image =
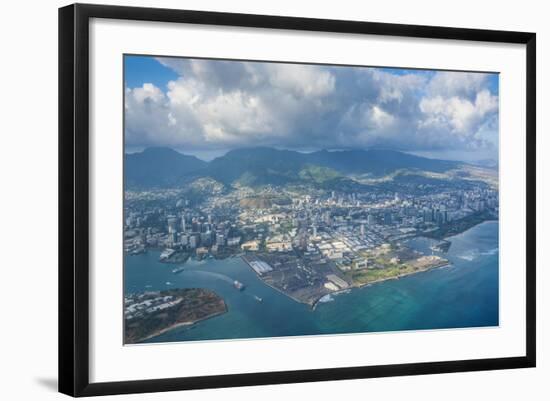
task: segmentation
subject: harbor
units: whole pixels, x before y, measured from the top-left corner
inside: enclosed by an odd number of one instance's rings
[[[184,271],[174,275],[170,266],[158,261],[159,252],[154,252],[126,257],[125,285],[127,292],[173,288],[209,288],[225,300],[228,308],[227,313],[198,323],[190,327],[180,327],[145,342],[213,340],[227,338],[247,338],[403,330],[413,330],[433,327],[438,328],[498,325],[498,251],[498,223],[486,222],[450,239],[453,244],[446,256],[453,263],[450,267],[433,269],[422,273],[352,289],[333,294],[324,302],[317,303],[315,309],[305,304],[299,303],[261,281],[254,270],[240,258],[217,259],[198,261],[191,259],[186,262]],[[415,239],[411,245],[429,253],[430,241]],[[232,285],[235,279],[247,286],[243,291],[239,291]],[[474,255],[466,254],[472,248],[478,250]],[[461,301],[449,303],[447,299],[455,299]],[[172,286],[165,285],[168,280]]]

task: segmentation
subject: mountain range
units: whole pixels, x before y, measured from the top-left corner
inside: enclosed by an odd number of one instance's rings
[[[209,164],[194,156],[190,156],[182,154],[170,148],[158,147],[152,147],[144,150],[138,153],[125,154],[125,161],[124,170],[126,185],[130,187],[139,187],[143,188],[152,187],[166,187],[174,185],[181,179],[190,173],[205,169]]]
[[[146,148],[144,151],[125,155],[125,177],[127,186],[141,188],[174,186],[196,178],[209,177],[228,185],[239,183],[250,186],[267,185],[284,185],[289,183],[309,181],[323,182],[353,175],[364,175],[374,177],[380,177],[401,170],[414,170],[441,173],[462,166],[463,162],[432,159],[413,155],[397,151],[380,149],[331,151],[325,150],[307,153],[263,147],[247,148],[233,150],[209,162],[204,161],[194,156],[185,155],[170,148],[157,148]]]

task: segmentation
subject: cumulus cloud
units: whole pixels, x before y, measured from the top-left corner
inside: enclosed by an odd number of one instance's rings
[[[126,144],[131,147],[170,146],[186,151],[221,149],[261,145],[300,149],[367,147],[378,146],[411,151],[456,148],[463,149],[494,148],[498,140],[498,93],[491,92],[488,73],[436,72],[291,64],[224,61],[193,59],[161,58],[156,60],[179,75],[163,89],[146,82],[140,87],[125,89]]]
[[[448,125],[452,132],[458,133],[462,135],[470,135],[474,134],[487,115],[496,112],[498,108],[498,100],[496,96],[491,95],[489,91],[485,89],[477,93],[474,101],[456,96],[446,98],[439,96],[428,98],[423,98],[420,102],[420,110],[427,116],[426,120],[420,121],[420,125],[424,124],[428,125],[434,122],[441,124]]]
[[[461,72],[441,71],[434,75],[434,76],[430,81],[428,87],[429,92],[435,95],[439,95],[448,97],[452,96],[469,97],[475,96],[479,91],[486,87],[489,76],[488,74],[478,73]]]
[[[306,98],[314,96],[325,96],[329,94],[334,90],[335,80],[334,76],[328,71],[316,66],[304,65],[280,64],[266,64],[266,70],[270,84],[274,87],[287,93],[290,93],[299,98]]]

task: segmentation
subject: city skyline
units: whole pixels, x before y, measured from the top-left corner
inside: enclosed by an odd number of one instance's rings
[[[131,153],[149,147],[171,147],[182,153],[194,155],[204,160],[210,160],[236,148],[263,146],[307,152],[323,149],[335,150],[384,148],[434,158],[474,162],[482,160],[498,161],[498,101],[499,91],[498,74],[490,73],[458,72],[388,68],[353,67],[173,58],[157,58],[146,56],[125,56],[125,151]]]

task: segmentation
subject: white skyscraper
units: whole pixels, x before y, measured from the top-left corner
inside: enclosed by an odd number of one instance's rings
[[[171,234],[176,232],[177,230],[176,231],[177,220],[175,216],[169,216],[167,220],[168,226],[168,233],[170,233]]]

